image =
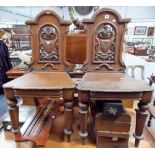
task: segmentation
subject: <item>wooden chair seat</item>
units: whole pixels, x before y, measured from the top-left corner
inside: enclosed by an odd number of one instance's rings
[[[20,130],[20,132],[16,134],[15,138],[16,142],[31,141],[38,147],[38,146],[41,147],[45,146],[48,139],[48,137],[50,133],[51,128],[54,120],[55,119],[56,111],[59,108],[54,108],[54,101],[52,102],[53,103],[49,102],[42,106],[38,108],[37,108],[36,112],[32,114],[32,115],[25,123]]]

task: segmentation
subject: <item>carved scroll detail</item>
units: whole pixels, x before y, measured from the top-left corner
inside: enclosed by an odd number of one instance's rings
[[[96,68],[96,70],[102,69],[101,68],[101,67],[105,67],[109,69],[109,70],[113,70],[113,67],[106,63],[101,63],[103,64],[99,64]]]
[[[67,64],[65,64],[64,69],[66,72],[72,72],[74,68],[71,66]]]
[[[87,64],[84,64],[81,69],[84,73],[88,71],[88,67]]]
[[[124,73],[125,73],[125,68],[124,67],[114,68],[110,65],[107,63],[102,63],[98,65],[97,64],[96,70],[99,70],[103,67],[105,67],[109,70],[116,71],[119,72],[117,71]]]
[[[47,61],[58,62],[59,60],[59,53],[58,38],[59,38],[58,36],[58,32],[56,28],[52,25],[48,25],[50,24],[46,25],[45,25],[41,28],[39,36],[40,36],[40,60],[42,61],[46,60]]]
[[[95,41],[94,58],[94,62],[96,63],[100,63],[106,61],[110,61],[114,62],[115,47],[116,35],[115,30],[112,25],[108,24],[109,23],[105,23],[100,25],[97,27],[97,30],[95,34]]]

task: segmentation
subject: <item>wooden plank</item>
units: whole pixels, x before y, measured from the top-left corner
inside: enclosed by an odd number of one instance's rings
[[[97,147],[111,147],[109,148],[114,147],[128,147],[129,132],[117,132],[101,131],[97,131],[96,138]]]
[[[113,132],[111,131],[122,132],[129,132],[130,130],[131,123],[117,122],[104,121],[100,122],[102,121],[97,121],[96,119],[95,124],[95,129],[98,130],[106,131],[110,131]]]
[[[87,36],[86,36],[84,32],[84,34],[82,33],[78,33],[76,34],[67,35],[66,38],[66,55],[67,61],[68,61],[74,64],[83,64],[86,58],[86,44]]]
[[[45,123],[46,123],[48,118],[49,118],[49,115],[52,110],[51,108],[51,104],[48,104],[48,106],[43,112],[40,118],[37,122],[34,128],[33,129],[33,130],[31,135],[35,134],[33,135],[39,135],[43,128]]]
[[[120,138],[129,138],[129,132],[118,132],[112,131],[114,132],[106,131],[97,131],[97,135],[99,136],[110,137],[116,137],[116,136]]]
[[[96,115],[96,119],[103,120],[115,121],[120,122],[124,122],[128,123],[131,122],[131,116],[126,112],[124,113],[123,113],[120,115],[113,117],[106,117],[102,114],[104,113],[99,113]]]
[[[52,116],[55,114],[55,110],[54,110],[51,102],[48,102],[48,103],[38,109],[35,114],[34,114],[28,119],[24,125],[21,130],[21,133],[16,134],[16,141],[20,142],[25,141],[31,141],[37,145],[38,146],[45,146],[47,140],[55,117]]]
[[[130,131],[131,123],[131,116],[127,113],[122,113],[121,115],[113,117],[107,117],[102,114],[103,113],[100,113],[96,114],[94,121],[94,126],[97,131],[106,131],[115,132],[113,131],[118,132],[128,132]]]

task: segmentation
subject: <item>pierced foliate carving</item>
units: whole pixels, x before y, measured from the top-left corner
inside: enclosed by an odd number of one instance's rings
[[[100,25],[99,25],[96,30],[95,37],[95,41],[94,58],[94,62],[97,63],[102,63],[103,61],[114,62],[115,47],[116,35],[114,27],[111,25],[106,23],[105,25],[105,23]]]
[[[87,72],[88,71],[88,67],[85,63],[85,65],[83,65],[81,69],[83,72]]]
[[[52,25],[46,25],[42,27],[40,31],[40,59],[42,61],[46,60],[47,61],[58,62],[59,60],[59,53],[58,38],[59,38],[58,36],[58,32],[56,28]]]

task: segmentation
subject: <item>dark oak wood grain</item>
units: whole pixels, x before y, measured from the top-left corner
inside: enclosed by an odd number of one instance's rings
[[[20,70],[16,67],[15,67],[11,69],[6,72],[7,77],[10,79],[14,79],[23,75],[27,73],[27,71],[22,71]]]
[[[66,37],[66,57],[67,61],[68,61],[74,64],[83,64],[86,58],[86,37],[85,33],[74,33],[72,34],[68,34]]]
[[[19,90],[27,90],[27,89],[31,90],[35,89],[36,90],[56,90],[69,89],[73,89],[74,87],[74,82],[70,79],[69,75],[65,72],[32,72],[25,74],[25,75],[15,79],[14,80],[9,82],[5,84],[4,85],[5,88],[11,88]]]
[[[93,15],[91,19],[83,19],[83,21],[81,21],[85,24],[86,30],[87,39],[86,50],[86,59],[84,63],[83,69],[86,71],[103,71],[101,72],[109,71],[113,72],[122,71],[125,69],[125,65],[123,61],[122,60],[122,54],[123,46],[124,34],[126,30],[126,24],[130,22],[130,18],[121,18],[121,16],[114,10],[107,8],[103,8],[98,10],[93,14]]]
[[[80,128],[79,135],[81,136],[82,144],[84,144],[87,136],[88,136],[87,127],[87,119],[89,106],[91,101],[98,100],[110,100],[135,99],[139,99],[138,108],[136,111],[136,127],[134,135],[135,139],[135,146],[138,147],[140,141],[143,137],[143,130],[147,114],[146,109],[147,111],[148,105],[151,100],[152,92],[152,88],[146,84],[142,82],[137,81],[130,77],[125,73],[126,67],[122,59],[123,44],[124,38],[124,34],[126,30],[126,24],[130,22],[130,19],[128,18],[123,19],[116,11],[108,8],[102,8],[95,12],[91,19],[84,19],[83,22],[85,24],[87,39],[86,56],[86,60],[83,66],[83,71],[87,72],[79,83],[77,87],[79,96],[79,102],[80,124]],[[103,134],[103,141],[106,142],[105,134]],[[123,144],[127,145],[128,137]],[[101,134],[97,137],[100,138]],[[109,143],[107,146],[110,147]],[[113,135],[111,132],[111,136]]]
[[[38,147],[46,146],[45,145],[47,140],[51,129],[52,127],[53,122],[56,117],[56,110],[54,108],[52,103],[50,102],[48,102],[48,103],[42,106],[35,111],[24,124],[20,130],[20,132],[16,134],[15,139],[17,142],[26,141],[31,141]]]
[[[65,34],[66,36],[69,30],[69,26],[71,23],[70,21],[61,19],[58,14],[51,10],[45,10],[38,14],[34,20],[30,20],[26,21],[26,24],[31,26],[30,27],[31,40],[32,50],[32,62],[31,66],[35,67],[36,68],[44,68],[48,67],[52,70],[63,70],[67,68],[69,70],[71,66],[69,62],[67,62],[66,57],[66,43]]]
[[[17,134],[17,141],[22,141],[29,140],[34,142],[37,146],[44,145],[47,140],[52,125],[53,119],[53,114],[52,110],[51,105],[44,104],[48,107],[46,112],[42,112],[44,111],[39,98],[45,98],[53,101],[57,100],[59,101],[63,99],[63,104],[65,108],[65,120],[66,125],[64,131],[67,137],[68,141],[70,141],[72,130],[72,121],[73,101],[75,84],[66,72],[70,70],[70,64],[66,60],[66,56],[65,51],[66,47],[65,40],[65,36],[68,32],[69,25],[71,24],[70,21],[65,21],[60,18],[56,13],[50,10],[45,10],[38,14],[34,20],[27,21],[26,24],[30,25],[30,29],[32,50],[32,63],[31,63],[29,73],[26,74],[22,72],[20,72],[21,77],[15,79],[3,85],[5,94],[8,100],[9,109],[12,127],[12,131]],[[30,97],[34,99],[38,112],[34,116],[28,123],[29,128],[25,128],[25,131],[21,131],[19,125],[19,106],[16,97]],[[11,70],[7,75],[13,74]],[[17,74],[15,72],[15,77]]]

